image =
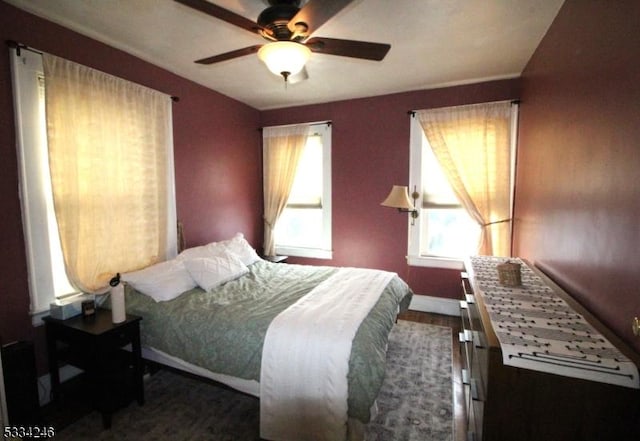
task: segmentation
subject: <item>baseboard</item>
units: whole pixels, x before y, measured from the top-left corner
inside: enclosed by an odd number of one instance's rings
[[[453,316],[459,316],[460,312],[460,305],[459,300],[422,295],[414,295],[411,302],[409,309],[417,311],[434,313]]]
[[[50,374],[39,376],[38,383],[39,401],[41,407],[49,403],[51,399],[51,387]],[[60,381],[61,383],[70,379],[82,373],[83,371],[73,366],[69,365],[64,365],[59,369]]]

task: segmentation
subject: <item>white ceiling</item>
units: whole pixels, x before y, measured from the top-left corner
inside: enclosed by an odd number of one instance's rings
[[[282,79],[270,73],[254,54],[208,66],[194,64],[193,60],[261,43],[261,37],[170,0],[5,0],[11,4],[127,52],[161,67],[261,110],[378,95],[519,76],[559,10],[564,0],[356,0],[312,34],[318,36],[390,43],[391,49],[383,61],[377,62],[314,53],[307,64],[308,80],[285,87]],[[208,0],[255,21],[260,12],[267,7],[266,0]]]

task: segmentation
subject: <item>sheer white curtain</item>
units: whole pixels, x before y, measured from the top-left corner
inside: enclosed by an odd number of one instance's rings
[[[153,90],[60,58],[45,54],[44,60],[48,146],[55,210],[67,274],[73,284],[84,292],[99,292],[108,288],[108,281],[115,273],[135,270],[176,254],[176,235],[171,106],[171,97]]]
[[[263,181],[264,211],[264,255],[269,256],[275,255],[274,229],[278,218],[286,206],[294,181],[298,164],[305,147],[309,130],[309,125],[298,125],[294,126],[268,127],[263,129]]]
[[[436,157],[458,199],[470,215],[481,227],[481,235],[478,250],[479,254],[510,256],[511,186],[511,102],[498,102],[481,104],[425,110],[415,113]]]

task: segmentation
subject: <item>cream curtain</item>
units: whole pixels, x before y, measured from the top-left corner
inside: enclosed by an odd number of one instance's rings
[[[458,199],[469,214],[481,227],[481,234],[478,250],[479,254],[510,256],[511,177],[511,103],[507,102],[491,103],[426,110],[415,112],[432,149]]]
[[[275,255],[274,227],[278,218],[286,206],[294,181],[298,164],[305,147],[310,126],[304,125],[295,126],[269,127],[263,129],[263,155],[264,231],[264,255],[269,256]]]
[[[134,270],[166,258],[175,244],[175,219],[170,224],[170,212],[174,197],[172,154],[171,100],[169,96],[58,57],[44,54],[44,60],[48,148],[55,210],[66,269],[70,281],[83,292],[102,292],[108,288],[108,281],[116,273]]]

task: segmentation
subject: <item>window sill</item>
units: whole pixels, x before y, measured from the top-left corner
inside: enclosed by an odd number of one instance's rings
[[[328,250],[311,248],[285,247],[280,247],[276,246],[276,254],[281,255],[286,255],[292,257],[314,258],[323,259],[332,259],[332,250]]]
[[[42,320],[42,318],[50,315],[50,311],[48,309],[46,310],[34,313],[31,316],[32,324],[34,327],[38,327],[44,325],[44,323]]]
[[[407,256],[407,261],[410,266],[414,266],[445,269],[462,270],[464,269],[464,263],[462,259],[440,257],[426,256]]]

